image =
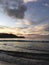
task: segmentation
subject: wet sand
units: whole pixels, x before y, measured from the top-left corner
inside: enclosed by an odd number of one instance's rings
[[[40,60],[30,59],[19,57],[15,57],[7,55],[3,53],[1,53],[0,56],[1,56],[0,59],[0,65],[49,65],[49,62],[44,60]]]

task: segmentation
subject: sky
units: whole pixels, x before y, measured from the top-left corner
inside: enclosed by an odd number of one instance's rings
[[[3,26],[9,27],[12,28],[10,27],[15,28],[20,28],[18,29],[23,28],[19,31],[22,33],[25,34],[36,34],[45,35],[49,35],[49,0],[11,0],[13,1],[9,0],[7,0],[3,1],[5,0],[0,0],[0,27]],[[9,4],[8,6],[8,10],[6,6],[6,5]],[[14,3],[13,4],[13,2],[14,2]],[[19,3],[20,3],[20,4],[19,5]],[[15,32],[16,32],[16,31],[15,30]]]

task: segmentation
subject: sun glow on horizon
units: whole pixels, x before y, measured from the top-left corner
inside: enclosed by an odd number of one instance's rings
[[[38,25],[40,26],[34,26],[27,28],[12,28],[8,27],[10,28],[6,27],[0,27],[0,33],[5,33],[17,35],[23,35],[28,34],[32,34],[45,35],[49,35],[49,32],[47,31],[45,31],[45,30],[47,26],[48,25],[40,25],[42,26]]]

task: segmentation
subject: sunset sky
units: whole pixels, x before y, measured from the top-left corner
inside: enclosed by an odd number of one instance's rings
[[[0,0],[0,33],[4,32],[4,33],[7,32],[7,33],[14,33],[14,34],[18,34],[18,33],[21,34],[22,33],[22,34],[40,34],[40,35],[49,35],[49,0],[19,0],[18,3],[17,3],[17,0],[9,0],[9,1],[8,0],[5,0],[5,1],[4,0]],[[4,2],[8,1],[8,2],[11,2],[10,4],[12,4],[12,7],[9,6],[9,8],[11,8],[12,10],[16,10],[16,7],[17,5],[14,5],[14,4],[18,4],[19,5],[19,2],[21,2],[21,4],[20,5],[23,4],[26,7],[26,10],[24,11],[24,13],[21,12],[23,11],[23,8],[20,13],[18,13],[18,16],[12,13],[11,17],[10,15],[8,15],[9,11],[7,12],[6,9],[4,8],[5,7],[4,5],[5,5]],[[21,15],[23,15],[23,17],[21,18]],[[1,29],[2,26],[4,29]],[[13,2],[15,3],[13,4]],[[8,28],[6,28],[7,26]],[[10,1],[13,1],[13,2]],[[17,8],[18,9],[18,7]],[[4,2],[3,1],[4,1]],[[19,9],[20,10],[20,9]],[[5,27],[5,28],[4,28]]]

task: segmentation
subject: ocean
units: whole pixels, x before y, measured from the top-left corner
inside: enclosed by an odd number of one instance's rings
[[[46,65],[46,64],[49,65],[48,59],[49,60],[49,41],[48,40],[40,40],[38,41],[38,40],[33,40],[33,39],[15,39],[15,38],[11,38],[11,39],[0,39],[0,65]],[[9,51],[7,52],[7,51]],[[14,53],[14,54],[13,53]],[[12,55],[13,54],[13,55]],[[14,55],[15,55],[15,56]]]

